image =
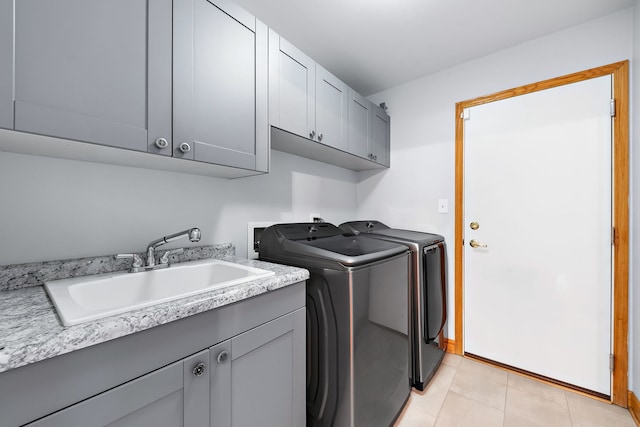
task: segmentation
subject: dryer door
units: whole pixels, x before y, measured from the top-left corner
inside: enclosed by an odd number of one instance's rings
[[[424,248],[423,258],[423,281],[425,288],[422,293],[424,299],[423,304],[424,313],[423,320],[423,330],[425,335],[424,339],[428,342],[435,340],[442,329],[446,320],[446,259],[445,244],[442,242],[435,245]]]

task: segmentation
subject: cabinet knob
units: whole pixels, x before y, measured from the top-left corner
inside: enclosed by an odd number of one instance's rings
[[[185,142],[182,142],[179,146],[179,150],[184,153],[191,151],[191,147],[189,143]]]
[[[217,359],[218,363],[220,363],[222,364],[228,361],[229,355],[228,351],[224,350],[218,354]]]
[[[318,135],[318,141],[321,141],[323,137],[323,135],[324,134],[320,133]]]
[[[167,139],[163,138],[157,138],[155,141],[155,146],[156,144],[157,148],[163,149],[167,147],[168,146],[168,142]]]
[[[202,376],[205,372],[206,368],[206,366],[204,363],[200,362],[193,368],[192,372],[194,376],[198,377]]]
[[[310,138],[313,139],[314,139],[316,134],[315,131],[316,130],[312,130],[310,133]]]

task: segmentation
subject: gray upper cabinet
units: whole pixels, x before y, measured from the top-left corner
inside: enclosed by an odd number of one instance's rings
[[[268,30],[266,26],[236,4],[226,0],[174,0],[173,46],[174,50],[173,76],[174,122],[174,156],[194,160],[253,170],[267,171],[269,143],[267,116],[268,102]]]
[[[13,129],[13,8],[14,0],[0,0],[0,128]]]
[[[371,159],[376,162],[387,167],[390,167],[390,118],[383,109],[376,105],[372,104],[371,132],[369,150]]]
[[[271,145],[274,149],[355,170],[379,169],[388,166],[389,152],[389,120],[385,113],[374,113],[375,105],[354,91],[324,68],[273,31],[269,29],[269,123],[271,127]],[[386,125],[386,132],[381,128]]]
[[[348,127],[349,121],[348,117],[349,101],[348,97],[349,88],[342,82],[318,64],[316,66],[316,138],[319,142],[344,151],[348,150]]]
[[[316,65],[313,60],[270,29],[269,34],[269,93],[270,97],[269,116],[270,124],[300,136],[314,139],[315,135],[316,109]]]
[[[207,425],[209,420],[208,394],[209,390],[208,378],[204,373],[198,376],[196,368],[199,364],[203,364],[205,369],[209,359],[209,352],[206,350],[199,353],[77,404],[28,425],[30,427],[108,426],[113,427],[132,427],[143,426],[166,427],[199,427]]]
[[[270,124],[288,132],[343,150],[347,150],[348,138],[348,87],[342,82],[276,33],[270,30],[270,54],[269,87],[270,101],[269,120]]]
[[[148,151],[171,155],[171,0],[55,0],[25,0],[15,2],[15,130],[141,151]],[[160,138],[167,140],[168,146],[164,151],[156,147],[155,140]],[[5,56],[5,37],[0,36],[0,55]],[[0,112],[4,112],[4,89],[0,89]],[[0,20],[9,19],[10,15],[2,13]],[[4,80],[5,70],[0,70],[0,81]],[[0,32],[6,32],[6,25],[0,25]],[[4,9],[9,1],[2,0]],[[5,68],[6,62],[2,61],[0,68]]]
[[[371,134],[371,125],[373,117],[372,112],[373,104],[368,100],[354,91],[350,89],[349,98],[349,122],[348,151],[351,153],[361,157],[367,157],[370,153],[369,146],[369,142]]]

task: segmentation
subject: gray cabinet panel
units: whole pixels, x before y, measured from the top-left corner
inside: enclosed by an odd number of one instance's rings
[[[231,394],[232,414],[232,425],[237,427],[253,425],[286,426],[296,427],[305,424],[305,417],[301,417],[302,412],[296,405],[302,403],[293,392],[299,392],[304,383],[304,376],[295,376],[300,373],[299,365],[304,359],[304,353],[299,346],[301,342],[298,334],[305,329],[303,316],[296,316],[297,312],[282,317],[238,336],[232,339],[232,390]],[[252,408],[250,412],[245,409]]]
[[[0,128],[13,129],[13,4],[14,0],[0,0]]]
[[[371,132],[371,121],[373,117],[371,111],[372,107],[372,103],[368,100],[351,89],[349,92],[349,126],[348,151],[353,154],[363,157],[368,157],[369,151],[369,139]]]
[[[210,357],[207,349],[194,355],[89,399],[30,424],[29,427],[67,427],[71,426],[96,427],[138,427],[143,426],[166,427],[199,427],[207,425],[209,421],[209,378],[207,374],[195,375],[193,369],[200,363],[205,363],[205,372]]]
[[[378,163],[386,166],[390,166],[390,118],[383,109],[373,104],[372,109],[372,121],[370,143],[370,151],[374,156],[374,160]]]
[[[98,427],[110,425],[125,426],[148,425],[172,427],[183,425],[182,415],[183,411],[183,365],[181,361],[173,364],[63,410],[30,424],[29,427],[67,427],[71,426]],[[153,420],[158,424],[139,424],[140,420]]]
[[[214,346],[209,349],[210,359],[210,427],[232,427],[231,401],[232,397],[232,367],[231,355],[232,353],[231,340],[227,340]]]
[[[172,0],[149,0],[148,5],[148,40],[147,93],[147,118],[148,122],[147,143],[147,152],[171,156],[172,152],[172,125],[171,121],[172,109],[172,94],[171,90],[172,80],[172,36],[171,32],[172,24]],[[165,149],[157,147],[155,141],[160,138],[167,139],[168,145]]]
[[[206,426],[209,421],[209,376],[207,372],[209,368],[209,350],[204,350],[183,360],[182,366],[183,370],[183,379],[184,427],[197,427]],[[197,370],[202,366],[202,371]]]
[[[60,0],[53,2],[42,0],[26,0],[15,3],[15,126],[17,130],[138,150],[147,152],[147,90],[147,68],[148,43],[155,43],[148,37],[147,24],[150,9],[163,8],[165,17],[171,5],[168,1],[118,0],[106,2],[95,0]],[[150,65],[157,65],[154,56]]]
[[[270,124],[304,137],[309,138],[311,133],[316,131],[315,127],[316,117],[316,87],[315,62],[309,57],[272,31],[270,31],[270,74],[269,78],[270,90]]]
[[[326,145],[346,151],[348,148],[348,115],[349,102],[348,95],[348,87],[342,82],[323,68],[316,64],[316,126],[317,140]]]
[[[266,81],[268,64],[263,60],[259,63],[258,52],[267,52],[267,28],[245,12],[236,18],[229,11],[219,8],[216,1],[198,0],[178,0],[174,5],[174,156],[254,170],[257,166],[256,160],[257,144],[268,144],[268,129],[257,129],[256,107],[267,103],[266,87],[255,85],[259,81]],[[185,154],[179,150],[179,144],[184,142],[192,145],[193,149]],[[262,156],[268,155],[267,150],[260,150]],[[222,6],[231,4],[227,2],[219,2]],[[260,167],[266,167],[262,158]],[[236,12],[242,9],[232,7]]]

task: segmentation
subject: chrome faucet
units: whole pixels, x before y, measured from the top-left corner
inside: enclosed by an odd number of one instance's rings
[[[160,257],[159,264],[156,264],[156,257],[155,252],[156,248],[165,244],[187,236],[191,242],[198,242],[201,238],[201,232],[199,228],[192,228],[171,235],[165,236],[159,239],[155,240],[148,244],[146,251],[146,263],[143,263],[142,258],[137,254],[120,254],[116,255],[116,258],[131,258],[133,262],[130,272],[137,272],[151,270],[161,268],[165,268],[169,266],[169,257],[171,254],[183,252],[183,249],[168,250]]]
[[[201,237],[201,232],[199,228],[192,228],[167,236],[165,236],[159,239],[153,241],[148,244],[146,252],[146,267],[152,267],[156,265],[155,258],[155,249],[160,246],[179,239],[184,237],[188,237],[191,242],[196,242],[200,241]]]

